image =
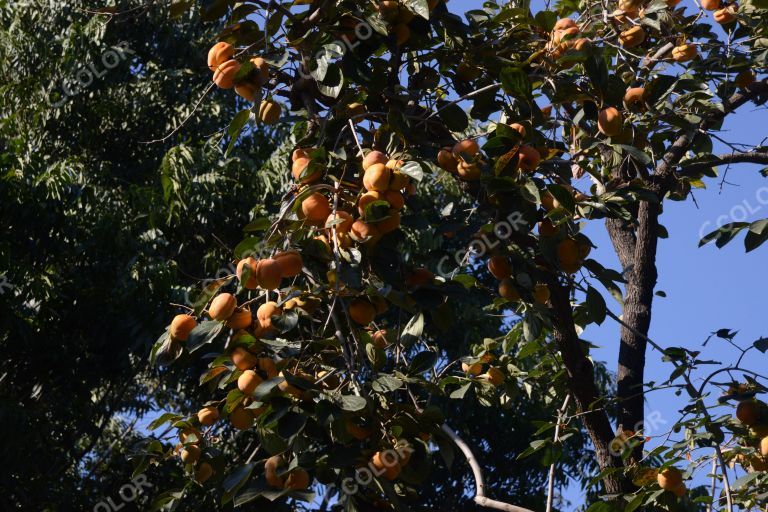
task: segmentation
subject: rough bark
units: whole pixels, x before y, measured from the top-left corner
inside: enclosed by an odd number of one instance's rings
[[[644,416],[644,373],[647,342],[644,336],[648,336],[652,315],[653,296],[658,276],[656,262],[658,239],[659,216],[661,212],[661,202],[675,180],[675,172],[698,132],[715,127],[723,118],[748,101],[768,94],[768,82],[762,81],[752,85],[748,90],[736,93],[724,102],[722,111],[715,113],[681,133],[663,156],[648,181],[648,188],[658,196],[658,203],[644,201],[639,204],[636,224],[632,225],[617,219],[606,219],[606,226],[613,245],[627,278],[622,317],[627,327],[622,326],[620,334],[620,346],[617,373],[617,397],[619,405],[619,425],[624,429],[637,430],[641,428]],[[750,154],[743,157],[723,157],[721,162],[760,161],[764,155]],[[638,461],[643,453],[639,445],[630,460]]]
[[[574,397],[577,410],[581,417],[584,426],[595,448],[596,459],[601,470],[623,467],[623,463],[620,457],[611,452],[610,446],[615,434],[604,408],[604,402],[596,385],[593,365],[586,355],[586,351],[579,339],[572,318],[573,313],[567,288],[559,283],[555,277],[548,284],[551,291],[550,302],[554,311],[554,320],[553,338],[561,353],[568,377],[568,386]],[[630,484],[620,472],[609,474],[604,480],[605,490],[609,495],[628,491]]]
[[[624,269],[627,280],[625,291],[623,314],[623,321],[634,329],[622,328],[620,334],[620,343],[617,373],[617,396],[619,400],[618,424],[624,429],[637,430],[641,429],[644,416],[644,393],[643,393],[646,344],[646,339],[636,333],[648,334],[652,315],[653,295],[657,280],[656,260],[658,237],[658,219],[660,207],[658,203],[642,202],[638,210],[637,226],[634,234],[627,226],[614,219],[607,221],[608,231],[617,254]],[[632,457],[636,462],[643,454],[639,445]]]

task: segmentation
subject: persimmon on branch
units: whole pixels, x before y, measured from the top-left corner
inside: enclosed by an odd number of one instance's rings
[[[673,0],[646,5],[637,0],[621,0],[615,13],[606,3],[586,2],[578,19],[549,13],[522,13],[488,3],[464,23],[437,0],[352,5],[321,0],[300,13],[272,3],[257,3],[274,35],[279,24],[288,43],[264,35],[265,54],[252,56],[254,33],[241,34],[251,8],[233,11],[232,24],[208,53],[208,66],[219,89],[233,89],[248,106],[229,126],[230,146],[251,117],[265,124],[279,123],[283,109],[272,97],[285,93],[303,120],[292,128],[297,145],[284,160],[293,180],[276,218],[265,220],[264,254],[250,255],[238,245],[236,278],[206,290],[200,306],[177,316],[152,353],[171,360],[215,341],[217,351],[203,379],[218,397],[189,417],[175,417],[187,473],[201,485],[227,466],[208,444],[222,415],[230,427],[259,437],[258,449],[227,478],[229,497],[254,477],[260,482],[251,496],[302,493],[313,481],[334,482],[365,462],[379,473],[379,490],[397,508],[399,500],[388,481],[408,487],[411,457],[399,452],[387,463],[387,451],[417,446],[416,463],[429,464],[432,434],[447,435],[465,454],[477,482],[476,503],[514,512],[523,509],[487,498],[480,468],[468,447],[429,402],[436,393],[459,399],[471,388],[490,404],[523,383],[541,385],[546,399],[570,396],[595,450],[608,501],[646,499],[645,505],[686,498],[681,472],[674,467],[642,468],[642,447],[637,445],[627,458],[612,449],[612,442],[642,421],[645,360],[657,274],[656,259],[663,199],[686,177],[678,174],[697,138],[747,101],[762,101],[766,81],[751,81],[717,107],[700,91],[710,80],[699,48],[716,52],[687,39],[712,37]],[[522,318],[503,339],[471,340],[460,365],[447,364],[439,373],[438,315],[450,315],[451,298],[472,289],[488,297],[488,311],[519,314]],[[600,293],[587,283],[596,278],[618,295],[624,286],[616,399],[602,387],[580,330],[611,315]],[[457,247],[490,237],[494,245],[486,265],[499,290],[492,289],[487,273],[474,264],[464,274],[438,278],[427,268],[443,242],[420,232],[450,218],[476,234],[456,236]],[[592,245],[581,224],[603,219],[623,269],[617,273],[588,258]],[[354,31],[362,19],[374,27],[371,36],[337,60],[311,57]],[[523,375],[526,354],[507,341],[543,346],[535,363],[544,377]],[[448,193],[471,214],[460,217],[428,200]],[[328,472],[316,462],[329,451],[355,454]],[[654,73],[661,61],[684,67],[694,79]],[[570,183],[587,169],[595,185],[590,191],[577,191]],[[520,217],[507,237],[495,234],[495,226],[515,213]],[[265,301],[252,317],[249,298],[261,288]],[[646,469],[655,480],[636,484],[632,473]],[[730,24],[733,12],[716,10],[715,21]],[[618,403],[618,429],[613,428],[608,406]],[[436,189],[421,198],[417,186],[425,181]],[[738,51],[734,58],[742,68],[749,55]],[[717,455],[730,493],[719,445]],[[706,421],[712,420],[706,408],[697,412]],[[473,101],[469,115],[459,106]],[[482,129],[497,116],[493,129]],[[311,424],[311,437],[301,429]]]

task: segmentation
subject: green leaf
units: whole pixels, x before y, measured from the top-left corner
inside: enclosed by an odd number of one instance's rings
[[[635,159],[639,163],[644,166],[650,165],[652,161],[649,155],[643,151],[633,146],[622,144],[612,144],[612,146],[616,148],[620,148],[623,152],[627,153]]]
[[[587,310],[589,311],[590,317],[596,324],[601,325],[605,319],[607,312],[607,306],[603,297],[596,289],[589,285],[586,295],[586,300]]]
[[[763,244],[768,238],[768,219],[764,219],[752,223],[749,227],[749,229],[745,238],[745,247],[747,252],[751,251]]]
[[[399,172],[400,172],[410,177],[417,182],[421,182],[424,177],[424,171],[421,163],[417,161],[408,161],[398,168]]]
[[[617,501],[612,501],[610,502],[605,501],[593,503],[587,510],[587,512],[622,512],[622,508]]]
[[[470,389],[473,383],[469,382],[454,391],[448,396],[452,399],[463,399],[469,389]]]
[[[469,120],[465,111],[455,103],[452,104],[443,100],[437,101],[438,116],[445,124],[448,129],[455,132],[461,132],[467,129],[469,125]]]
[[[363,410],[367,406],[367,402],[364,397],[353,395],[342,395],[339,393],[334,393],[330,395],[334,400],[334,401],[342,410],[350,412],[355,412]]]
[[[392,392],[398,389],[403,385],[403,381],[391,375],[383,374],[376,379],[372,384],[372,388],[374,392],[383,393]]]
[[[429,8],[427,0],[401,0],[401,4],[406,6],[411,12],[420,16],[425,19],[429,20]]]
[[[166,423],[171,422],[179,421],[183,416],[174,413],[166,412],[159,417],[152,421],[148,426],[148,430],[155,430]]]
[[[247,122],[249,119],[251,112],[249,109],[239,111],[235,116],[230,123],[227,129],[228,135],[231,137],[225,152],[225,156],[227,156],[233,148]]]
[[[644,494],[639,494],[633,498],[627,505],[624,510],[624,512],[632,512],[638,508],[642,504],[644,500]]]
[[[238,467],[224,479],[222,486],[225,491],[224,499],[224,503],[230,500],[235,493],[245,484],[250,477],[254,467],[256,466],[256,462],[250,462]]]
[[[768,351],[768,338],[762,337],[760,339],[756,340],[753,344],[754,347],[758,350],[763,353],[767,353],[765,352]]]
[[[212,320],[199,323],[191,332],[187,341],[187,348],[190,353],[194,352],[204,345],[211,343],[222,331],[224,327],[224,323]]]
[[[328,65],[328,69],[326,75],[322,81],[316,82],[317,86],[321,93],[332,98],[337,98],[343,89],[344,85],[344,77],[340,66],[334,63]]]
[[[721,248],[733,239],[740,231],[749,226],[749,224],[744,222],[729,223],[708,234],[701,239],[699,243],[699,247],[707,244],[715,240],[717,248]]]
[[[520,68],[516,67],[505,67],[500,74],[500,79],[504,92],[519,98],[527,99],[531,96],[532,88],[528,75]]]
[[[410,374],[420,374],[434,367],[438,358],[438,353],[431,351],[423,351],[415,355],[411,361],[408,372]]]
[[[551,32],[554,27],[556,23],[558,18],[557,13],[552,10],[542,10],[535,14],[534,18],[537,25],[547,32]]]
[[[253,220],[243,228],[243,232],[250,232],[263,231],[269,228],[272,224],[271,220],[267,218],[262,217]]]
[[[410,348],[422,335],[424,327],[424,316],[422,312],[419,312],[411,318],[404,328],[400,338],[400,343],[406,348]]]
[[[732,487],[735,491],[745,486],[752,481],[761,476],[761,472],[752,472],[754,473],[749,473],[740,477],[733,482]]]

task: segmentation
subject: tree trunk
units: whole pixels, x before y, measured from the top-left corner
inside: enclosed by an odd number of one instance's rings
[[[616,435],[604,408],[605,403],[595,383],[594,369],[593,365],[586,355],[586,351],[579,339],[572,320],[572,310],[567,288],[560,285],[554,277],[548,284],[551,291],[550,303],[555,311],[553,337],[561,353],[568,376],[568,387],[573,396],[585,428],[594,446],[597,461],[601,470],[620,468],[624,465],[619,453],[612,453],[611,444]],[[604,479],[605,491],[609,494],[616,494],[630,491],[632,486],[621,472],[608,474]]]
[[[646,341],[638,332],[647,336],[651,323],[653,295],[657,280],[656,258],[658,238],[658,220],[660,205],[656,203],[642,202],[638,210],[638,224],[635,233],[631,233],[626,225],[614,219],[606,221],[610,236],[627,278],[623,311],[623,321],[633,329],[622,326],[620,337],[620,346],[617,375],[617,395],[619,406],[619,424],[624,429],[636,431],[642,429],[644,414],[644,376]],[[642,457],[642,449],[639,445],[632,456],[636,461]]]

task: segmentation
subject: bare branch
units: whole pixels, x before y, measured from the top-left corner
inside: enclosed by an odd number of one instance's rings
[[[485,496],[485,486],[482,473],[482,469],[471,450],[464,440],[453,431],[446,423],[441,426],[442,431],[457,445],[464,455],[468,462],[473,473],[476,485],[476,494],[474,500],[478,505],[488,508],[510,512],[534,512],[529,509],[524,508],[491,499]]]
[[[720,155],[704,160],[693,160],[680,163],[681,171],[678,173],[685,176],[692,176],[705,169],[721,165],[743,163],[768,164],[768,151],[751,151],[747,152],[736,152],[728,154]]]

